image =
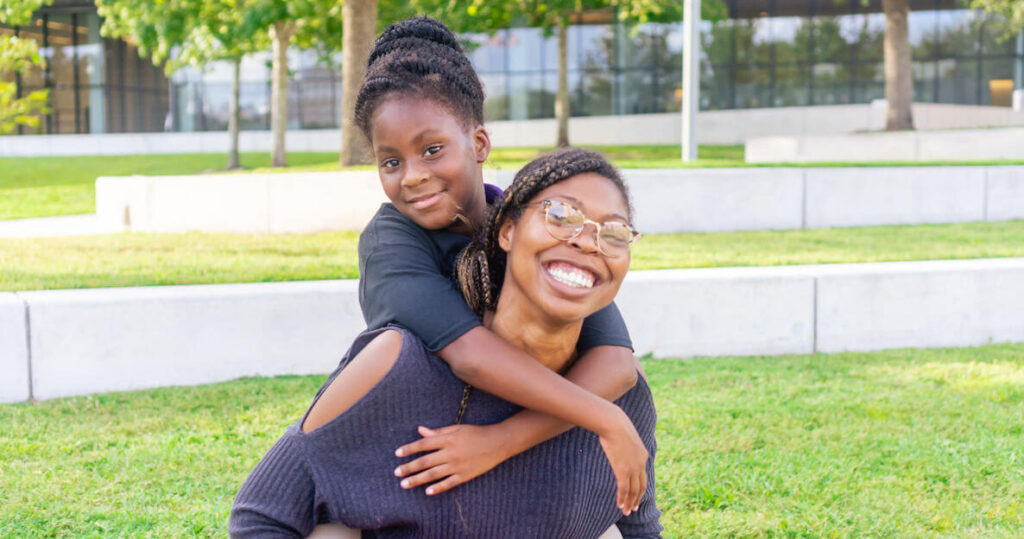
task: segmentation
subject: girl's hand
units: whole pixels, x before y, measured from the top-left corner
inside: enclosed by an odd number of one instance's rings
[[[612,468],[618,487],[616,503],[625,516],[639,508],[639,504],[646,489],[646,465],[649,454],[634,426],[623,412],[616,422],[617,426],[604,435],[599,435],[599,440]]]
[[[394,454],[401,457],[425,452],[429,453],[396,468],[394,475],[405,478],[400,483],[402,488],[409,489],[436,481],[425,490],[427,495],[436,495],[475,478],[491,469],[508,458],[503,449],[505,444],[499,429],[488,426],[459,425],[433,429],[421,426],[417,429],[423,438],[399,448]]]

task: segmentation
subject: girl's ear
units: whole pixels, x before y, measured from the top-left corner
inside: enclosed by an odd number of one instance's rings
[[[491,148],[491,143],[488,132],[486,130],[482,125],[477,125],[473,132],[474,146],[476,162],[480,164],[484,163],[488,158]]]
[[[510,251],[512,241],[514,236],[515,228],[515,224],[512,219],[506,219],[499,230],[498,240],[500,248],[507,253]]]

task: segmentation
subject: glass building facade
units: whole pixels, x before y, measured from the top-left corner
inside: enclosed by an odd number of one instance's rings
[[[22,134],[43,133],[106,133],[163,131],[169,106],[168,82],[162,71],[139,57],[134,47],[124,41],[107,39],[100,36],[100,20],[92,2],[57,0],[54,4],[37,12],[31,24],[15,28],[0,26],[0,34],[11,34],[36,40],[45,67],[7,76],[16,82],[19,96],[41,89],[48,89],[50,113],[43,117],[38,128],[20,126],[18,132]]]
[[[885,20],[880,0],[725,0],[730,11],[727,20],[702,23],[701,106],[703,110],[866,103],[884,97],[883,43]],[[31,27],[0,30],[36,38],[47,61],[46,69],[17,76],[23,92],[50,87],[52,111],[37,131],[48,133],[221,130],[226,128],[231,81],[229,65],[215,65],[203,72],[183,70],[169,80],[125,42],[101,38],[95,8],[86,0],[57,0],[53,6],[41,11]],[[572,115],[576,116],[678,112],[681,102],[682,23],[665,23],[628,27],[615,23],[613,12],[582,19],[568,29],[568,63]],[[994,17],[963,8],[957,0],[912,0],[909,24],[913,61],[915,102],[1009,106],[1012,90],[1024,87],[1024,35],[1007,35]],[[558,73],[556,39],[535,28],[509,28],[493,34],[465,34],[470,56],[487,90],[486,115],[488,120],[552,118]],[[338,68],[325,66],[311,53],[290,52],[289,128],[325,128],[338,126],[341,84]],[[269,53],[248,57],[242,67],[242,129],[269,129]]]

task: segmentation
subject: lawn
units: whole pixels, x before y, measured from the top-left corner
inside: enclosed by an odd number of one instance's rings
[[[905,350],[825,355],[644,361],[659,411],[657,470],[658,498],[667,537],[849,537],[1010,537],[1024,528],[1024,345],[1000,345],[963,349]],[[0,537],[223,537],[231,499],[249,470],[287,425],[299,417],[323,376],[241,380],[208,386],[161,389],[0,406],[0,482]]]
[[[336,279],[358,277],[357,252],[358,234],[351,231],[303,235],[166,234],[125,234],[63,238],[0,239],[0,291],[72,288]],[[750,266],[1024,256],[1024,221],[951,224],[723,233],[646,235],[635,247],[631,268],[635,270],[698,267]]]
[[[179,155],[152,155],[0,158],[0,219],[8,219],[90,213],[94,212],[94,181],[99,176],[155,175],[173,175],[223,172],[225,156],[220,154],[183,154]],[[748,165],[743,159],[743,145],[707,145],[699,147],[701,159],[693,163],[683,163],[680,158],[680,147],[675,145],[651,145],[647,146],[598,146],[593,148],[605,153],[613,163],[622,168],[740,167],[745,166],[792,166],[785,164]],[[243,153],[240,159],[250,172],[339,171],[336,153],[289,153],[288,157],[290,166],[285,168],[269,168],[269,156],[265,153]],[[550,148],[535,147],[519,149],[495,148],[485,166],[490,168],[515,169]],[[958,162],[898,162],[801,164],[800,166],[900,166],[1024,164],[1021,160]]]

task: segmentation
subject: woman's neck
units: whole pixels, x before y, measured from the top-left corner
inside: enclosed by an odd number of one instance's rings
[[[576,346],[582,326],[582,321],[569,324],[545,322],[544,317],[528,312],[530,310],[516,308],[512,305],[503,305],[504,296],[499,299],[497,309],[492,313],[487,313],[484,319],[485,326],[550,369],[562,373],[575,358]]]

